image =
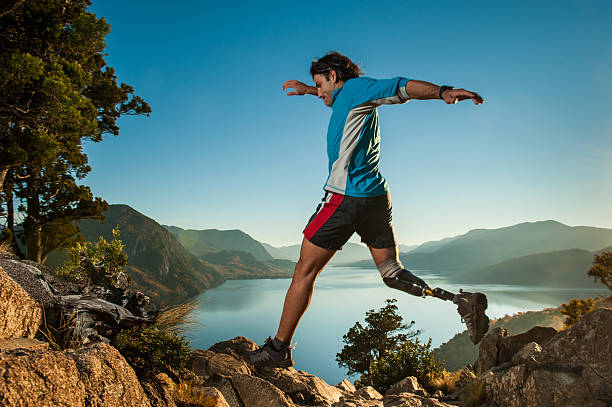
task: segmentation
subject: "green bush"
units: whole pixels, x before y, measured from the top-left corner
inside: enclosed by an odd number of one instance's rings
[[[168,371],[169,368],[174,369],[179,369],[187,367],[191,360],[192,353],[189,342],[182,336],[175,333],[168,332],[152,327],[154,328],[137,328],[126,330],[122,330],[115,338],[113,344],[132,365],[140,369],[153,368],[153,373]]]
[[[370,385],[382,393],[393,384],[408,376],[415,376],[421,384],[427,384],[433,379],[442,376],[442,370],[435,361],[431,347],[431,339],[425,344],[420,344],[418,339],[414,339],[420,331],[409,331],[414,324],[413,320],[409,325],[403,324],[403,317],[397,313],[398,309],[395,303],[396,299],[387,299],[385,306],[377,311],[372,310],[366,311],[365,326],[358,322],[343,337],[344,346],[341,352],[335,356],[339,366],[348,368],[348,374],[361,373],[361,379],[355,383],[362,386]]]
[[[368,373],[361,376],[358,384],[363,386],[370,385],[383,394],[390,387],[394,384],[409,376],[414,376],[421,384],[425,385],[429,383],[433,380],[442,376],[442,370],[436,362],[431,345],[431,339],[425,344],[420,344],[418,338],[401,343],[396,350],[389,352],[384,356],[372,362]]]
[[[120,234],[119,227],[112,230],[113,239],[108,243],[101,235],[97,243],[83,242],[77,242],[76,245],[67,250],[68,258],[67,262],[58,270],[58,274],[63,277],[73,281],[85,276],[80,265],[81,258],[86,257],[91,260],[93,264],[101,265],[104,269],[107,275],[112,279],[117,277],[118,273],[122,271],[124,266],[128,265],[128,256],[123,251],[125,246],[119,238]]]

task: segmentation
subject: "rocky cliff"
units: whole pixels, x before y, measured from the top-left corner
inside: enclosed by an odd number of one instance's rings
[[[49,286],[35,264],[25,264],[15,260],[4,264],[14,265],[9,275],[0,265],[0,310],[2,317],[0,335],[0,406],[131,406],[286,407],[307,406],[349,407],[450,406],[584,406],[603,407],[612,405],[612,342],[610,338],[612,309],[603,308],[590,312],[571,328],[560,332],[552,328],[537,327],[523,334],[510,336],[504,328],[495,328],[483,339],[473,368],[467,367],[461,373],[457,392],[445,395],[440,392],[430,394],[411,376],[395,384],[383,394],[370,387],[355,388],[347,379],[333,386],[314,375],[293,368],[255,370],[245,354],[258,346],[248,338],[238,337],[216,344],[209,349],[193,351],[190,369],[175,369],[169,365],[166,372],[137,373],[119,351],[105,341],[104,331],[91,335],[97,328],[95,311],[85,310],[92,322],[85,341],[74,343],[71,349],[53,350],[54,344],[31,338],[45,329],[43,302],[59,301],[56,287]],[[105,330],[129,316],[120,306],[89,294],[86,301],[104,301],[106,314],[116,313],[116,321],[104,320]]]

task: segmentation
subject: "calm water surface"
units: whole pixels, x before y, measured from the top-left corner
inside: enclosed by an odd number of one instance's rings
[[[311,304],[301,321],[293,340],[297,345],[294,354],[296,369],[307,371],[320,377],[330,384],[335,384],[347,377],[345,370],[337,366],[335,355],[343,348],[342,337],[357,321],[363,322],[366,310],[383,308],[386,298],[396,298],[400,313],[406,322],[415,321],[414,327],[422,330],[420,338],[424,341],[432,337],[432,345],[436,347],[464,329],[453,303],[430,298],[418,298],[389,288],[383,284],[377,270],[332,266],[328,266],[318,278]],[[215,343],[239,336],[245,336],[260,344],[269,336],[274,336],[280,317],[285,294],[291,279],[233,280],[199,295],[200,307],[190,316],[201,324],[186,334],[194,348],[206,349]],[[459,288],[487,293],[489,304],[487,314],[492,318],[523,311],[554,307],[573,298],[584,298],[606,293],[605,289],[580,290],[519,286],[495,285],[456,285],[437,275],[424,271],[416,273],[434,287],[438,286],[456,292]]]

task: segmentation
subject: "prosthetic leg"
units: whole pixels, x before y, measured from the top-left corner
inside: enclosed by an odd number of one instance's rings
[[[405,292],[412,295],[421,297],[430,296],[444,300],[452,301],[456,294],[440,288],[430,288],[425,281],[419,278],[403,267],[400,262],[394,259],[391,259],[380,264],[378,268],[384,283],[388,286]]]
[[[489,319],[485,313],[488,303],[486,296],[481,293],[474,293],[466,292],[462,290],[457,294],[448,291],[441,288],[431,288],[421,279],[414,275],[409,271],[403,268],[400,262],[395,259],[391,259],[380,264],[378,267],[384,282],[388,286],[400,290],[412,295],[423,297],[430,296],[452,302],[457,305],[457,310],[462,319],[466,324],[471,341],[476,344],[480,341],[487,332],[489,327]]]

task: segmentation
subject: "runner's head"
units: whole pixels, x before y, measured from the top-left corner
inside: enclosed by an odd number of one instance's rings
[[[347,57],[337,52],[329,52],[328,54],[319,59],[314,60],[311,65],[310,72],[318,90],[318,97],[322,99],[327,106],[331,106],[333,101],[332,98],[332,91],[344,85],[347,80],[354,78],[359,77],[361,73],[359,67]]]

